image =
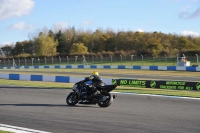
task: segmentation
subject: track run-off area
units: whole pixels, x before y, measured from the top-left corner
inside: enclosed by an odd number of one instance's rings
[[[101,108],[97,105],[83,105],[79,104],[73,107],[66,105],[65,99],[72,90],[64,89],[46,89],[30,87],[21,87],[0,85],[0,124],[5,124],[49,132],[56,133],[69,133],[73,132],[90,133],[100,132],[107,133],[123,133],[121,132],[131,133],[135,132],[140,133],[200,133],[200,99],[168,97],[149,95],[127,94],[117,94],[118,96],[108,108]],[[190,74],[182,75],[170,75],[160,74],[160,76],[165,76],[173,80],[173,78],[183,77],[185,80],[189,77],[195,78],[199,81],[199,76],[192,76],[190,71]],[[71,75],[80,75],[85,76],[89,74],[89,71],[84,71],[85,74],[75,71],[76,74],[72,72],[66,72],[63,74],[71,73]],[[99,75],[110,76],[117,76],[118,72],[110,74],[102,71]],[[147,73],[143,74],[136,72],[132,74],[141,75],[153,76],[155,80],[158,77]],[[126,72],[122,74],[131,74],[131,73]],[[50,71],[51,75],[54,71]],[[139,77],[144,79],[145,77]],[[151,78],[150,76],[145,78]]]

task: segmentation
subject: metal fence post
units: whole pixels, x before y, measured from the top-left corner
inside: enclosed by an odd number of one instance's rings
[[[196,54],[197,58],[197,66],[199,63],[198,54]]]
[[[143,55],[141,55],[142,59],[142,67],[143,65]]]
[[[131,57],[131,65],[132,67],[132,63],[133,57],[134,55],[130,55]]]
[[[121,61],[121,66],[122,64],[122,55],[120,55]]]
[[[45,61],[45,66],[46,64],[46,57],[44,57]]]
[[[112,64],[112,55],[110,55],[111,59],[111,66]]]

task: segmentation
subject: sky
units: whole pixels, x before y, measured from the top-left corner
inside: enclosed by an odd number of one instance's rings
[[[14,44],[18,41],[23,41],[28,40],[32,37],[36,35],[38,31],[41,31],[46,28],[50,30],[56,31],[60,29],[65,29],[74,26],[75,29],[90,30],[94,31],[97,29],[111,29],[117,32],[120,31],[129,31],[152,32],[156,31],[168,34],[168,33],[180,35],[191,35],[196,37],[200,37],[200,0],[0,0],[0,46],[8,44]]]

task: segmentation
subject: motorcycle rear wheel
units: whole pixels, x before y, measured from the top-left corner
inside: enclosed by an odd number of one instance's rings
[[[77,104],[78,102],[78,100],[76,94],[73,92],[72,92],[67,96],[66,101],[66,102],[69,106],[73,106]]]
[[[106,95],[107,99],[104,101],[100,100],[98,101],[98,105],[101,107],[106,107],[110,106],[113,101],[113,98],[111,94],[109,93],[104,93],[102,94],[104,98]]]

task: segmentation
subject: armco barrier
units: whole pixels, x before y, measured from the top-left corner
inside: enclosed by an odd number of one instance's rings
[[[117,66],[105,65],[59,65],[55,66],[30,66],[18,67],[20,66],[14,67],[0,67],[0,69],[31,69],[35,68],[33,69],[46,68],[44,69],[53,68],[57,68],[55,69],[64,68],[68,69],[73,68],[81,68],[79,69],[86,68],[90,68],[94,69],[98,68],[107,69],[129,69],[146,70],[158,70],[175,71],[200,71],[200,67],[190,66],[186,67],[188,66],[127,66],[121,65]]]
[[[53,82],[71,83],[75,83],[84,79],[84,77],[78,77],[62,76],[55,76],[35,75],[18,74],[1,74],[0,72],[0,78],[2,79],[17,80],[33,81],[38,81]],[[111,85],[112,83],[112,79],[108,78],[102,78],[102,79],[107,85]]]
[[[143,80],[127,79],[113,79],[112,82],[113,85],[124,86],[136,87],[149,88],[167,89],[176,90],[196,90],[200,91],[200,82],[194,82],[178,81],[166,81],[150,80]]]

